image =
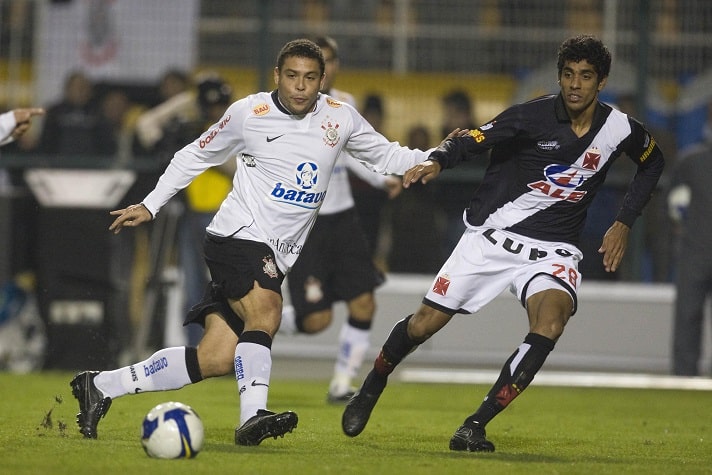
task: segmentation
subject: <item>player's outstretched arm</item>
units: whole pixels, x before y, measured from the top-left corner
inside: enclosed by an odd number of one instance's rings
[[[110,215],[118,216],[109,227],[109,230],[117,234],[120,232],[123,227],[135,227],[145,222],[152,220],[153,216],[143,204],[135,204],[119,210],[110,211]]]
[[[605,233],[602,244],[598,251],[603,254],[603,261],[604,267],[607,272],[615,272],[620,264],[626,251],[629,232],[630,228],[626,225],[616,220],[611,227]]]

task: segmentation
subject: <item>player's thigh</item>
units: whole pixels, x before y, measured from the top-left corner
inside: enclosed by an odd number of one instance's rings
[[[253,289],[240,299],[234,299],[228,298],[229,305],[236,314],[241,316],[245,324],[244,331],[263,331],[273,337],[277,330],[281,321],[282,299],[281,294],[276,292],[272,289],[266,289],[261,287],[258,282],[255,281]]]
[[[527,312],[530,328],[530,332],[545,336],[553,340],[557,340],[563,332],[564,328],[572,314],[573,308],[571,296],[566,290],[561,287],[552,287],[533,294],[527,299]]]

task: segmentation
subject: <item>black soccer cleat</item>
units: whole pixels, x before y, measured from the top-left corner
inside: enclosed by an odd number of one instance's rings
[[[378,400],[380,393],[370,393],[364,392],[363,388],[355,394],[347,404],[342,417],[342,429],[345,434],[351,437],[355,437],[363,431]]]
[[[462,425],[457,430],[452,437],[449,444],[450,450],[457,451],[482,452],[494,452],[495,448],[494,444],[486,439],[486,433],[484,428],[477,425]]]
[[[112,400],[108,397],[104,397],[94,384],[94,378],[100,372],[96,371],[85,371],[77,374],[70,383],[74,397],[79,401],[79,412],[76,419],[80,431],[86,438],[97,439],[97,426],[100,419],[106,415],[111,405]]]
[[[269,437],[284,437],[285,433],[290,433],[297,427],[298,417],[296,413],[289,411],[278,414],[267,410],[259,409],[257,414],[249,419],[240,427],[235,430],[235,444],[245,446],[254,446],[258,445],[265,439]]]

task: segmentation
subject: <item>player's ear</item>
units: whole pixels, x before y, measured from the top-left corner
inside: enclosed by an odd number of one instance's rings
[[[275,66],[273,76],[275,85],[279,86],[279,68]]]
[[[604,88],[607,83],[608,76],[604,77],[599,82],[597,90],[600,92]]]

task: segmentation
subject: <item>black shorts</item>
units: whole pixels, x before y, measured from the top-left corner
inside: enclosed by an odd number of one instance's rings
[[[370,292],[383,282],[383,277],[373,263],[371,251],[364,233],[360,225],[355,209],[352,208],[343,212],[327,215],[319,215],[299,257],[289,273],[288,282],[290,297],[298,318],[303,317],[313,312],[331,308],[332,304],[338,301],[348,301],[366,292]]]
[[[208,313],[217,312],[221,314],[228,324],[239,337],[245,324],[230,307],[227,299],[240,300],[253,288],[255,280],[263,288],[271,290],[281,295],[281,286],[285,275],[277,268],[273,251],[267,244],[254,241],[220,237],[207,234],[204,243],[205,260],[210,272],[211,280],[201,301],[192,307],[187,316],[184,324],[193,323],[205,325],[205,317]]]

